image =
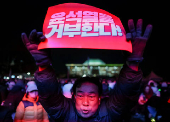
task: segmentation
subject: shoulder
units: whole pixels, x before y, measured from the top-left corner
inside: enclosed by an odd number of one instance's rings
[[[34,106],[33,102],[32,102],[25,100],[20,101],[23,103],[24,107],[25,108],[29,106]]]

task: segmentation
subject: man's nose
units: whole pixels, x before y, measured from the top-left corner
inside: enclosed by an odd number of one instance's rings
[[[87,96],[85,96],[83,100],[83,105],[85,106],[89,106],[89,101]]]

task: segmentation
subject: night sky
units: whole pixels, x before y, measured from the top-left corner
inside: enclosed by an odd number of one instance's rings
[[[169,36],[169,23],[168,25],[169,14],[168,7],[165,7],[169,4],[159,1],[150,2],[147,0],[130,1],[122,0],[105,0],[100,1],[98,0],[76,0],[72,1],[60,0],[51,1],[27,0],[17,2],[15,1],[6,1],[1,4],[1,35],[0,56],[1,54],[0,67],[1,73],[9,73],[9,63],[13,60],[16,66],[12,66],[12,72],[27,72],[29,71],[34,72],[37,68],[34,62],[34,60],[24,46],[21,39],[21,33],[25,32],[28,36],[32,29],[37,29],[37,31],[42,31],[43,22],[48,8],[49,6],[53,6],[58,4],[70,2],[81,3],[94,6],[100,8],[109,12],[119,17],[126,31],[129,32],[127,23],[129,19],[134,19],[134,22],[141,18],[143,19],[143,32],[147,24],[153,24],[153,30],[151,36],[148,41],[145,49],[143,62],[141,63],[141,67],[145,76],[149,74],[152,69],[157,75],[162,76],[165,80],[169,80],[170,68],[170,57]],[[109,50],[103,50],[81,49],[52,49],[52,53],[53,65],[57,73],[65,73],[66,71],[65,63],[83,63],[88,57],[93,58],[98,58],[102,59],[106,63],[123,63],[123,57],[121,51]]]

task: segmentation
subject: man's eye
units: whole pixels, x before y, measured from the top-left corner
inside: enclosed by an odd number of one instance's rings
[[[96,96],[90,96],[90,98],[94,98]]]
[[[78,95],[78,97],[82,97],[82,95]]]

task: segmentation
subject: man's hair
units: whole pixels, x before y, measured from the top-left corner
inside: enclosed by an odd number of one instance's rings
[[[89,82],[95,84],[98,88],[98,93],[100,97],[102,94],[102,84],[100,82],[99,78],[93,77],[83,77],[78,79],[77,79],[74,84],[71,90],[72,90],[73,96],[76,94],[76,88],[77,88],[81,87],[82,83]]]

